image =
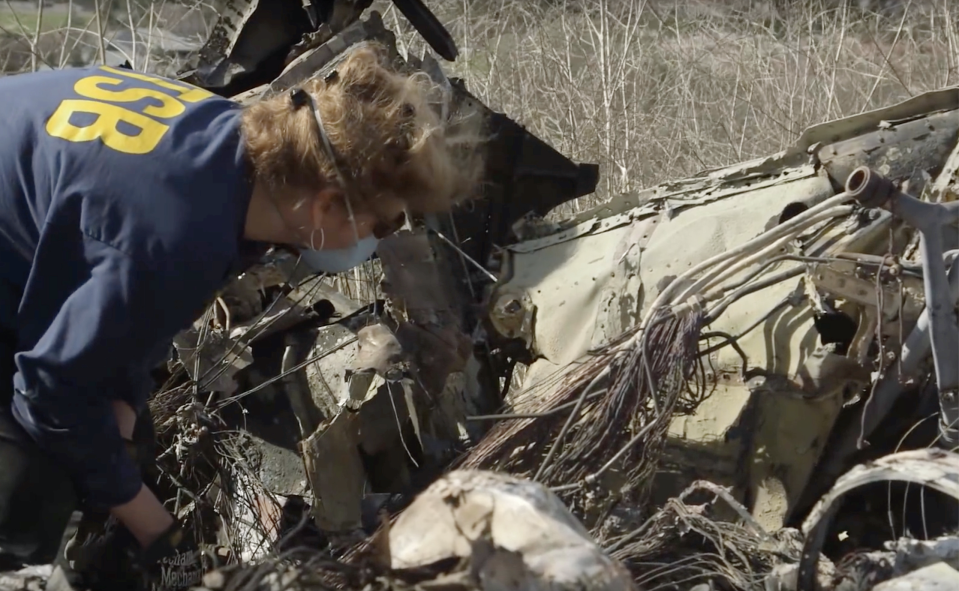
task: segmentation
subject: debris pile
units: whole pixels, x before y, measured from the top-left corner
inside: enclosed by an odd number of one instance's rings
[[[351,50],[373,40],[388,46],[399,68],[425,72],[450,93],[440,108],[451,125],[477,125],[489,136],[484,198],[443,218],[418,219],[380,244],[376,260],[342,281],[364,282],[376,296],[357,302],[303,265],[297,256],[277,250],[233,281],[192,329],[178,336],[152,407],[160,453],[155,488],[205,543],[230,548],[235,563],[209,573],[203,584],[211,590],[563,589],[800,590],[906,589],[953,582],[959,551],[957,424],[959,417],[959,324],[959,87],[925,94],[901,104],[814,127],[784,152],[626,195],[568,219],[544,222],[552,208],[594,191],[598,170],[565,158],[503,114],[491,111],[429,56],[400,56],[393,36],[367,2],[332,2],[330,11],[290,0],[271,16],[257,0],[233,0],[185,80],[246,103],[331,72]],[[420,2],[397,2],[440,55],[455,57],[455,43]],[[46,575],[39,571],[1,575],[0,586],[36,589]]]

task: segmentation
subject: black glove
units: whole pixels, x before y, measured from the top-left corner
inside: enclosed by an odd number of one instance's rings
[[[113,526],[104,536],[97,538],[99,546],[97,552],[88,554],[91,558],[76,574],[82,586],[103,591],[182,591],[201,584],[205,570],[201,553],[194,539],[186,533],[180,524],[176,523],[147,548],[143,549],[126,528],[110,519]]]
[[[144,575],[144,583],[143,588],[149,591],[179,591],[200,585],[205,571],[202,554],[193,536],[187,535],[180,523],[175,524],[148,548],[134,556],[134,563]]]

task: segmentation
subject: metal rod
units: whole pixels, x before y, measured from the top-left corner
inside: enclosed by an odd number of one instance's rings
[[[449,239],[439,231],[429,227],[426,227],[445,242],[465,259],[473,265],[480,271],[493,281],[494,283],[498,281],[497,276],[492,273],[462,250],[459,246]]]
[[[900,217],[919,232],[926,303],[924,315],[928,315],[929,339],[940,398],[941,424],[940,444],[950,448],[959,442],[959,330],[959,321],[956,316],[955,301],[946,270],[942,240],[944,226],[959,222],[959,202],[941,203],[929,203],[903,193],[890,180],[864,166],[856,169],[850,174],[846,184],[847,192],[866,207],[880,207]]]

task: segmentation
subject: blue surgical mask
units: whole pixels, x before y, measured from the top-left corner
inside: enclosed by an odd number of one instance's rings
[[[308,249],[301,250],[302,261],[317,272],[336,273],[347,271],[369,260],[375,252],[379,242],[373,235],[360,240],[351,247],[342,249],[324,249],[320,250]]]

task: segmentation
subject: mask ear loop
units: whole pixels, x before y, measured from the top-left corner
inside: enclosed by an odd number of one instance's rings
[[[323,228],[319,228],[321,235],[321,243],[319,248],[316,248],[314,240],[317,229],[314,229],[311,233],[310,239],[310,243],[311,249],[315,251],[322,250],[325,244],[325,233]]]
[[[348,214],[348,219],[350,220],[352,228],[354,233],[354,237],[357,244],[360,242],[358,231],[356,224],[355,217],[352,209],[350,200],[348,196],[344,195],[344,200]]]

